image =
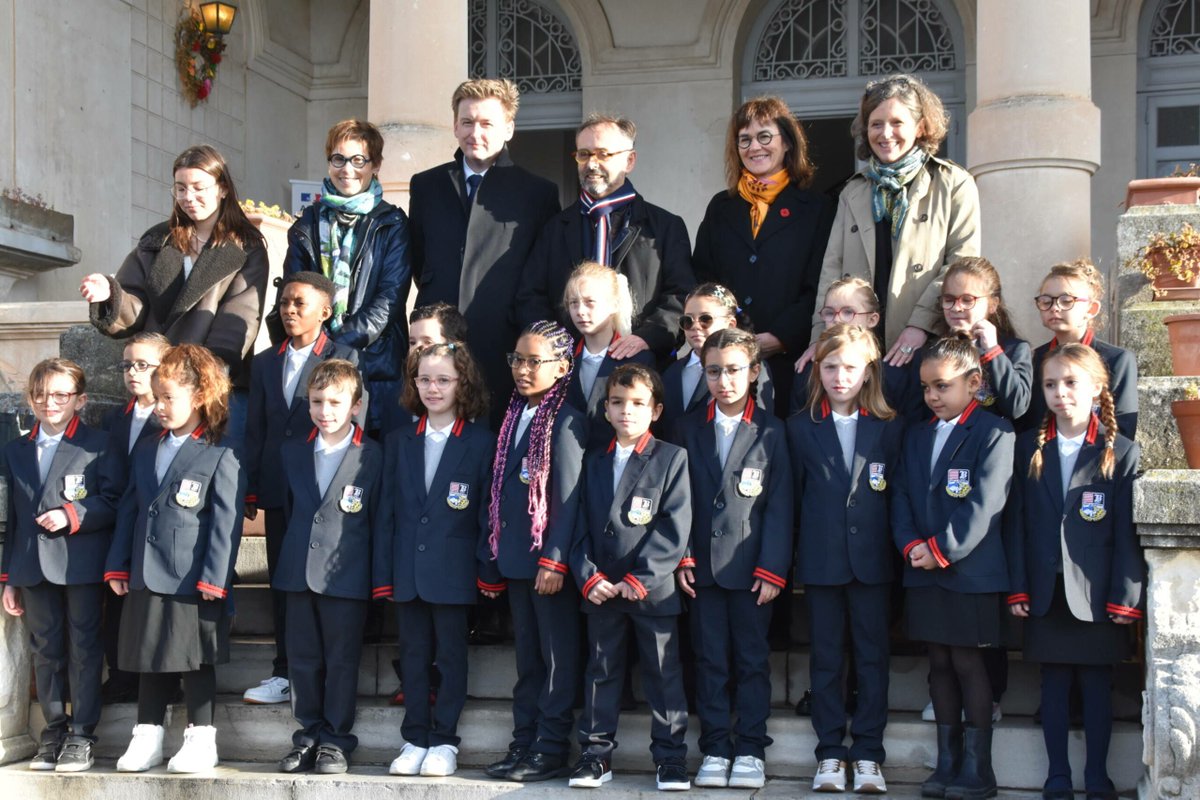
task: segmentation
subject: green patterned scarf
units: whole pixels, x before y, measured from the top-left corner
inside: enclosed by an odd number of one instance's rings
[[[351,268],[356,250],[355,227],[360,218],[375,208],[382,198],[382,186],[374,177],[367,190],[351,197],[338,194],[330,179],[325,178],[319,212],[320,264],[321,272],[334,283],[333,314],[329,324],[332,331],[339,331],[347,309],[352,281]]]
[[[872,204],[874,221],[878,222],[890,217],[890,229],[893,240],[898,240],[909,206],[906,187],[924,166],[929,156],[921,147],[913,147],[904,157],[890,164],[882,164],[873,156],[869,159],[866,174],[873,184]]]

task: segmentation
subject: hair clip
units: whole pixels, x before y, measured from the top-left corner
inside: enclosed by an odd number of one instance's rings
[[[743,313],[743,309],[739,306],[735,306],[735,314],[739,314]]]
[[[457,343],[451,341],[446,343],[447,349],[451,352],[455,352],[458,347]]]

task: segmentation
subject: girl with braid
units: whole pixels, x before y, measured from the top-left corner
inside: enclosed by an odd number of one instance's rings
[[[518,678],[513,690],[514,734],[505,758],[487,767],[488,776],[519,781],[538,781],[566,775],[573,706],[580,678],[579,604],[574,592],[566,587],[569,553],[580,521],[581,475],[586,437],[585,415],[564,403],[573,371],[573,338],[562,326],[550,321],[536,321],[524,329],[508,359],[515,387],[499,432],[491,478],[488,537],[482,548],[479,587],[490,598],[507,589],[513,620]]]
[[[1052,350],[1042,364],[1040,392],[1048,409],[1038,428],[1021,434],[1016,447],[1016,465],[1029,464],[1027,475],[1017,474],[1004,523],[1010,575],[1009,607],[1013,615],[1024,619],[1025,658],[1041,663],[1043,733],[1049,762],[1043,797],[1068,800],[1073,793],[1068,751],[1068,698],[1073,676],[1082,690],[1086,749],[1085,786],[1088,798],[1115,798],[1117,794],[1105,768],[1112,729],[1111,689],[1112,665],[1128,655],[1128,625],[1143,617],[1145,566],[1132,521],[1132,485],[1138,469],[1139,447],[1119,432],[1115,402],[1104,360],[1093,348],[1073,342]]]

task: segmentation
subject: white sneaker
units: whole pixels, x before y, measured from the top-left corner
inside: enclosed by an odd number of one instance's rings
[[[456,756],[458,751],[457,747],[446,744],[430,747],[420,765],[419,774],[428,777],[446,777],[454,774],[457,768]]]
[[[420,774],[423,762],[429,752],[428,748],[422,748],[410,743],[406,743],[397,757],[390,763],[389,774],[412,776]]]
[[[847,762],[836,759],[821,759],[818,764],[818,768],[813,780],[813,791],[820,792],[844,792],[846,788],[846,778]]]
[[[131,741],[126,751],[117,761],[116,768],[118,772],[143,772],[161,764],[163,760],[163,750],[164,728],[160,725],[138,724],[133,727]]]
[[[866,760],[859,760],[852,763],[854,781],[853,785],[855,793],[886,793],[887,787],[878,763]]]
[[[168,773],[194,773],[206,771],[215,767],[218,762],[218,754],[215,740],[216,730],[215,726],[199,726],[189,725],[184,732],[184,740],[181,748],[168,763]]]
[[[730,760],[719,756],[705,755],[697,772],[694,783],[698,787],[725,787],[729,785]]]
[[[733,763],[728,784],[732,788],[762,788],[765,783],[765,765],[763,760],[750,755],[736,756]]]
[[[244,702],[250,704],[275,704],[289,702],[291,697],[290,692],[290,682],[285,678],[273,676],[264,680],[260,684],[245,691],[243,697]]]

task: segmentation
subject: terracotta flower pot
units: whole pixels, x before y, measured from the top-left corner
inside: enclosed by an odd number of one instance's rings
[[[1163,177],[1130,181],[1127,188],[1126,208],[1142,205],[1175,204],[1187,205],[1200,203],[1200,177]]]
[[[1163,321],[1167,328],[1172,354],[1173,374],[1179,376],[1200,376],[1200,313],[1190,313],[1166,317]]]
[[[1190,281],[1185,281],[1171,275],[1166,256],[1158,252],[1153,252],[1149,256],[1155,263],[1156,272],[1153,282],[1153,300],[1160,301],[1200,300],[1200,271],[1196,271]]]
[[[1186,459],[1190,469],[1200,469],[1200,400],[1178,400],[1172,402],[1172,413],[1175,418],[1184,448]]]

